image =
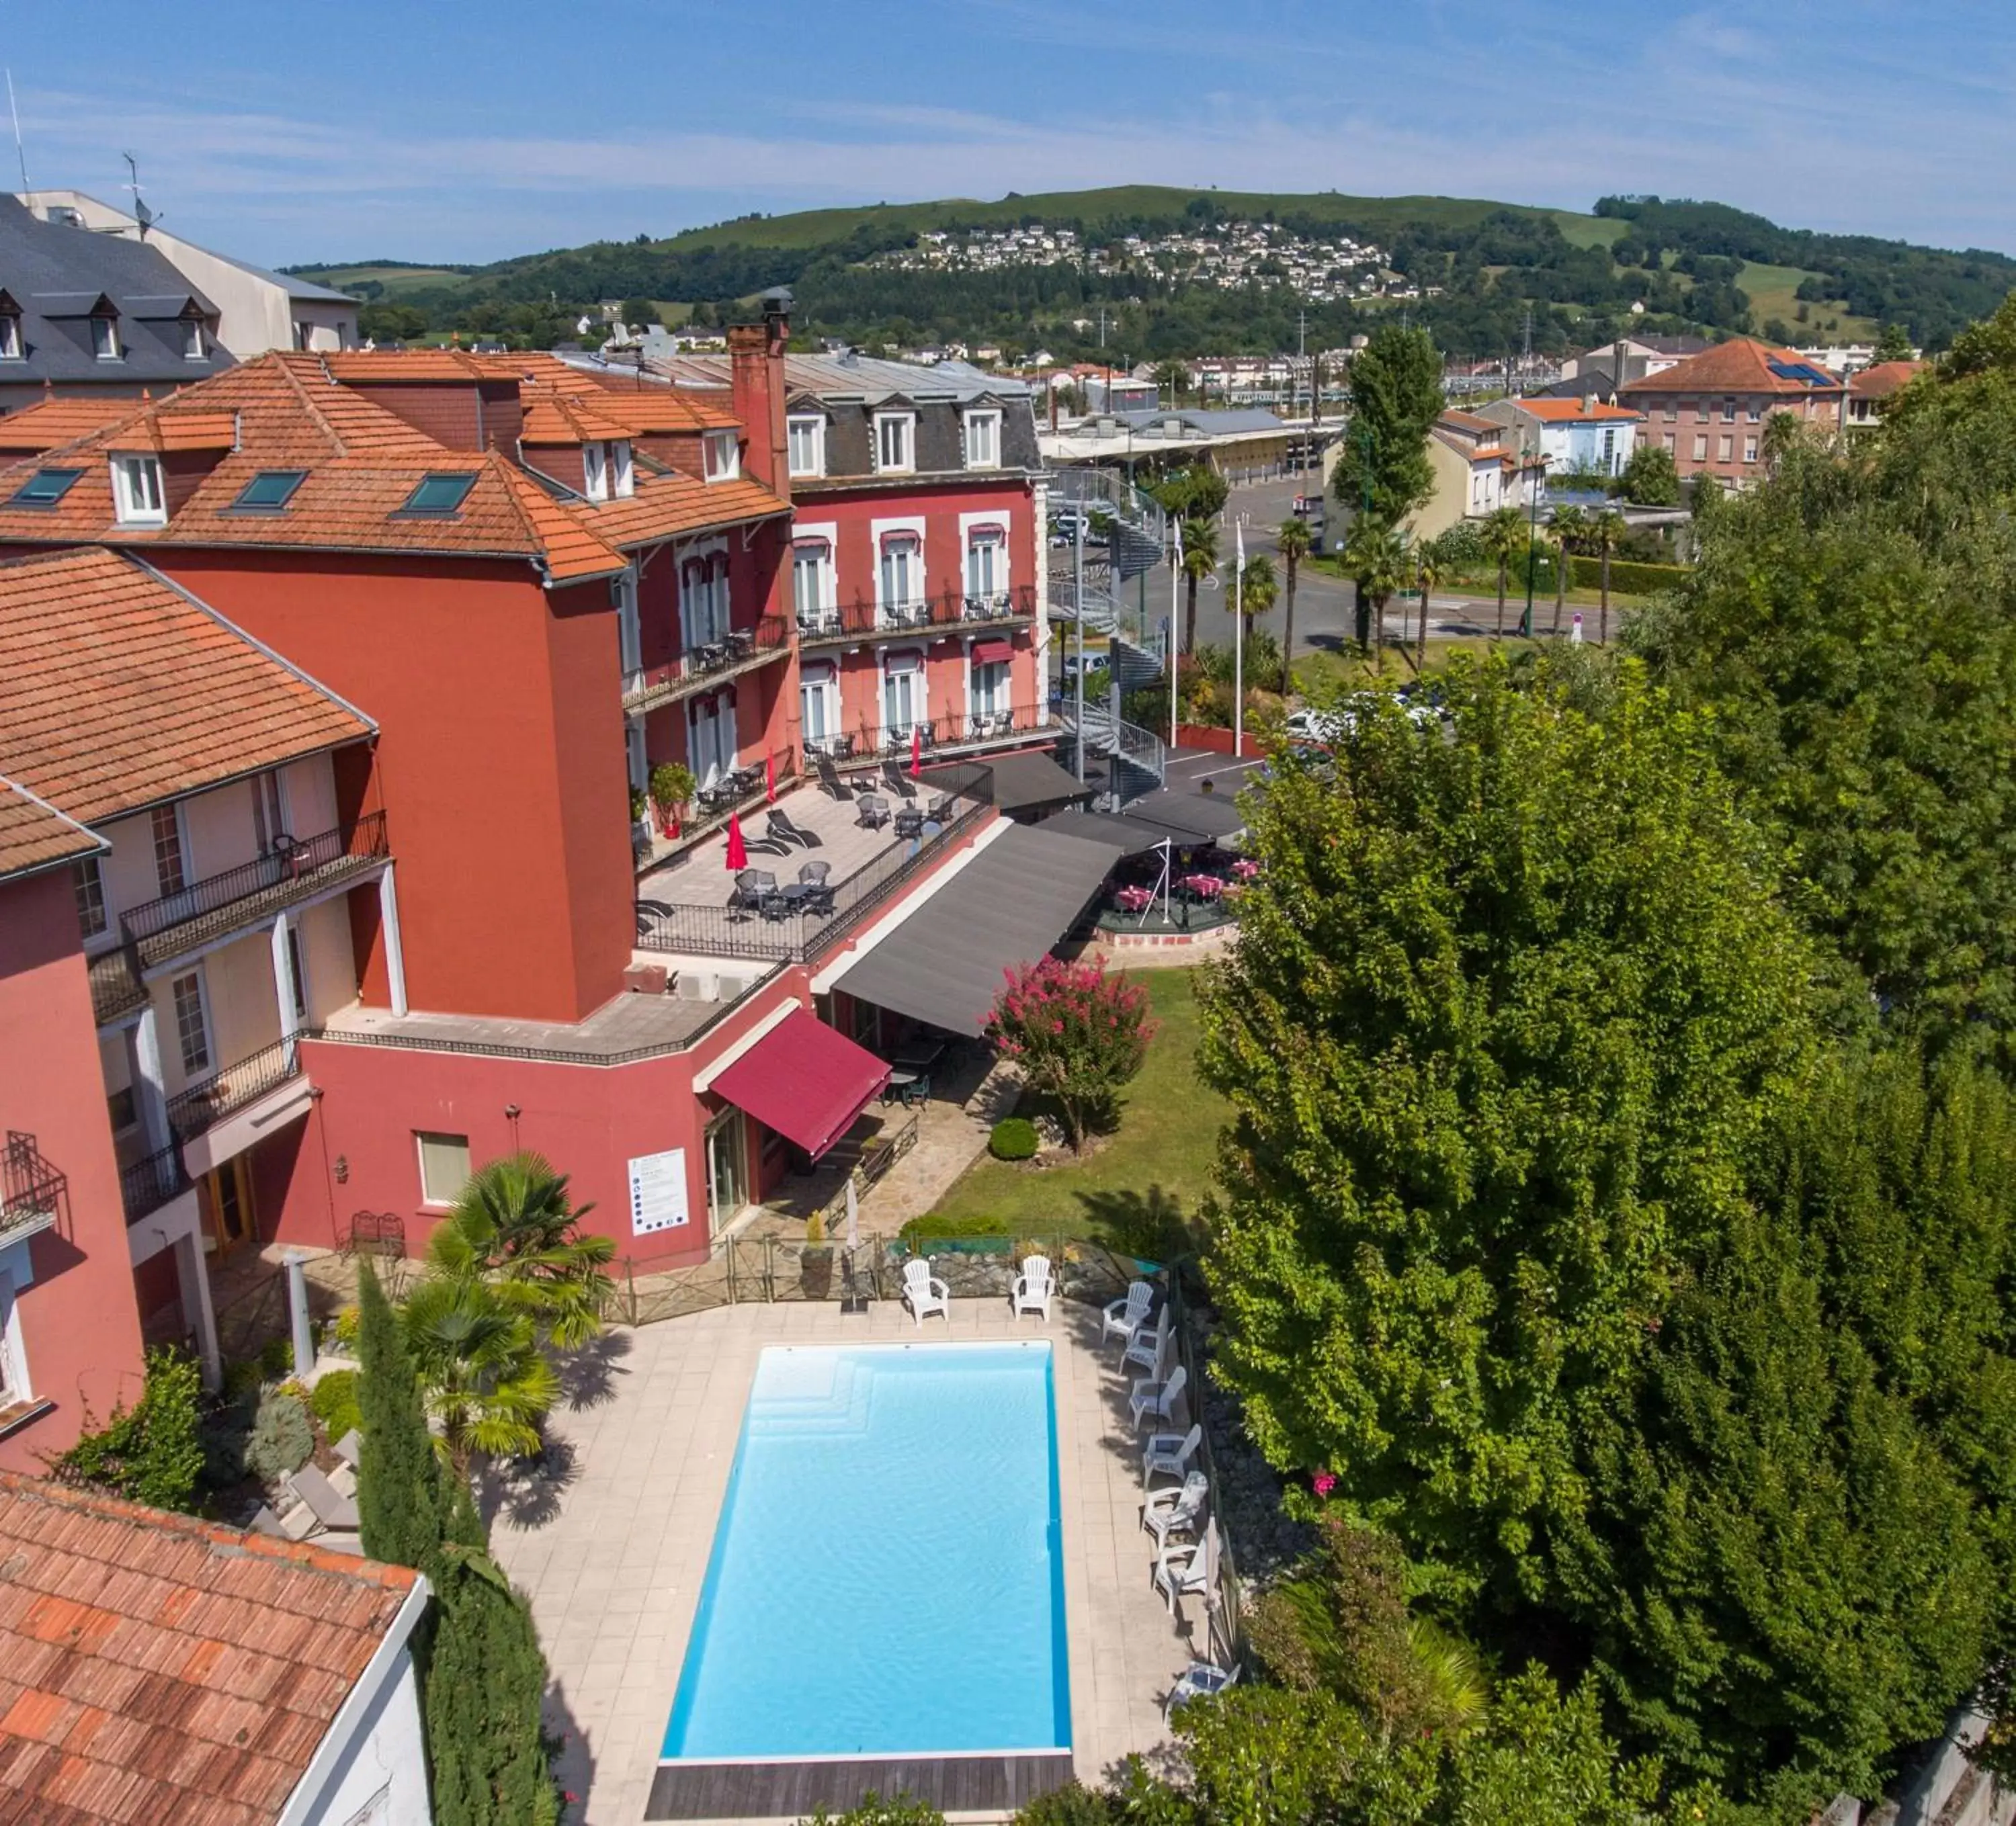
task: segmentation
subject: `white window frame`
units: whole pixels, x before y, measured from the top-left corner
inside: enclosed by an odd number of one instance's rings
[[[103,314],[93,314],[91,318],[93,354],[97,360],[111,361],[124,359],[124,352],[116,317]]]
[[[584,473],[583,494],[589,501],[601,502],[608,499],[608,473],[605,446],[600,442],[589,442],[581,446]]]
[[[733,430],[708,430],[703,436],[704,476],[708,484],[738,479],[740,474],[739,434]]]
[[[728,547],[725,541],[717,537],[677,553],[677,576],[682,653],[725,639],[730,622],[733,582],[727,567]]]
[[[789,475],[794,478],[822,477],[826,473],[825,433],[827,422],[823,414],[787,414],[787,468]],[[809,433],[809,463],[801,463],[798,456],[801,433]]]
[[[624,573],[610,580],[611,600],[617,612],[619,639],[619,663],[626,692],[641,681],[642,666],[638,567],[634,560]]]
[[[688,765],[701,788],[710,787],[739,764],[738,711],[729,689],[700,694],[688,701],[686,716]],[[703,725],[708,730],[706,753],[703,753],[701,738]]]
[[[95,853],[81,857],[73,866],[73,882],[77,902],[81,937],[87,944],[108,935],[111,926],[111,906],[101,854]],[[87,922],[86,907],[94,903],[98,920],[95,926]]]
[[[426,1142],[460,1143],[468,1164],[463,1184],[465,1187],[473,1170],[467,1135],[447,1131],[412,1131],[416,1148],[416,1163],[423,1206],[432,1210],[447,1210],[452,1208],[463,1188],[459,1185],[448,1198],[437,1198],[429,1182]]]
[[[884,411],[874,413],[874,470],[878,474],[914,473],[916,467],[916,413],[913,411]],[[889,460],[885,455],[885,433],[900,428],[901,452],[898,460]]]
[[[175,1024],[178,1059],[185,1082],[198,1080],[218,1069],[213,1020],[209,1005],[204,972],[200,962],[170,978],[168,985],[171,1013]],[[178,991],[184,983],[194,983],[194,1006],[200,1031],[196,1037],[204,1057],[200,1062],[193,1062],[190,1057],[190,1037],[183,1027],[184,1002]]]
[[[996,717],[1012,711],[1013,661],[996,660],[985,662],[975,661],[970,645],[967,655],[968,718],[975,723],[982,717]],[[999,675],[998,692],[984,692],[981,688],[981,674],[998,669]]]
[[[997,408],[968,410],[963,415],[964,459],[967,469],[995,469],[1002,465],[1003,412]],[[982,431],[990,449],[985,455],[976,454],[975,444]]]
[[[610,498],[618,499],[632,498],[635,492],[635,469],[632,446],[628,440],[611,440],[606,447]]]
[[[884,649],[878,662],[877,718],[884,746],[898,735],[907,741],[913,728],[930,721],[927,660],[922,649]],[[916,680],[908,721],[899,728],[890,721],[890,685],[892,677],[908,674]]]
[[[13,311],[0,313],[0,360],[14,360],[22,358],[22,344],[20,329],[20,318]]]
[[[841,713],[837,666],[824,663],[807,667],[801,673],[801,715],[802,737],[805,745],[818,751],[841,734]],[[806,712],[815,699],[819,704],[822,728],[815,732],[812,717]]]
[[[28,1371],[25,1343],[22,1336],[16,1284],[11,1273],[0,1272],[0,1397],[9,1404],[31,1403],[34,1399]],[[22,1253],[25,1271],[25,1250]]]
[[[909,600],[920,602],[927,599],[929,592],[925,518],[920,515],[874,519],[870,523],[873,584],[878,624],[884,620],[884,612],[891,606],[884,589],[884,553],[886,541],[891,536],[909,535],[917,541],[916,595]]]
[[[184,355],[185,360],[200,361],[207,359],[208,351],[203,325],[200,318],[184,319],[185,343]]]
[[[120,525],[164,525],[167,519],[164,476],[159,457],[144,454],[122,454],[112,456],[111,463],[117,521]],[[152,500],[146,498],[150,488]]]
[[[176,800],[166,806],[156,805],[149,813],[149,855],[153,861],[157,897],[164,898],[186,893],[193,879],[182,801]],[[170,887],[161,880],[163,828],[160,821],[164,813],[167,821],[167,835],[172,847],[179,886]]]

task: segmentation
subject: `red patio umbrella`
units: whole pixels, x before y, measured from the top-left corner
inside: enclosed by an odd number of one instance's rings
[[[738,815],[732,814],[728,822],[725,865],[730,872],[737,872],[749,867],[749,858]]]
[[[922,736],[921,724],[913,725],[909,774],[914,778],[920,775],[921,770]]]
[[[765,770],[766,801],[774,805],[776,797],[776,757],[773,752],[766,756]]]

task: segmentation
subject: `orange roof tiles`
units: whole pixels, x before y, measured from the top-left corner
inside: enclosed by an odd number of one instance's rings
[[[1445,426],[1478,431],[1495,431],[1500,429],[1496,422],[1460,409],[1447,408],[1439,414],[1437,422]]]
[[[579,509],[600,537],[624,549],[712,527],[790,514],[789,504],[750,477],[707,483],[675,471],[645,479],[640,473],[633,496],[587,505]]]
[[[1859,397],[1884,398],[1895,394],[1931,365],[1923,361],[1902,360],[1874,364],[1861,370],[1850,378],[1848,383],[1851,394]],[[0,421],[0,433],[4,433],[5,421]]]
[[[591,390],[603,412],[619,415],[638,436],[717,429],[740,428],[740,421],[727,403],[725,389],[714,390],[717,397],[652,379],[640,383],[634,374],[591,372],[569,367],[566,371],[574,381]]]
[[[0,1472],[0,1819],[58,1826],[128,1826],[169,1820],[193,1826],[269,1826],[279,1819],[344,1703],[393,1629],[417,1581],[415,1573]]]
[[[239,437],[239,414],[234,411],[153,412],[105,436],[103,447],[113,453],[228,451],[236,447]]]
[[[58,448],[107,430],[145,410],[146,402],[132,398],[109,399],[55,397],[0,417],[0,456],[38,453]]]
[[[129,558],[89,548],[0,564],[0,772],[81,823],[95,824],[152,803],[371,735],[373,727],[355,711],[264,652],[204,608]]]
[[[1795,350],[1769,347],[1751,339],[1740,338],[1716,345],[1701,354],[1624,386],[1619,391],[1627,396],[1646,393],[1747,393],[1824,397],[1842,390],[1838,379],[1827,387],[1776,374],[1769,365],[1771,361],[1813,365]]]
[[[633,434],[629,425],[617,416],[602,411],[596,399],[580,397],[535,385],[521,386],[524,409],[521,437],[527,444],[578,444],[591,441],[629,439]]]
[[[34,872],[107,847],[104,840],[15,782],[0,776],[0,879]]]
[[[1520,409],[1546,422],[1612,421],[1640,419],[1643,415],[1630,408],[1575,398],[1550,397],[1528,397],[1515,402]]]

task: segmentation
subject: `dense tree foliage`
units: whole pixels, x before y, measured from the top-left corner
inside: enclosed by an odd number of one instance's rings
[[[1337,500],[1395,527],[1431,494],[1435,482],[1427,447],[1430,431],[1444,405],[1442,358],[1427,332],[1387,324],[1374,333],[1351,363],[1352,422],[1333,474],[1333,490]]]
[[[167,1349],[148,1350],[142,1393],[131,1407],[117,1407],[103,1429],[85,1432],[74,1445],[51,1461],[52,1473],[60,1481],[84,1485],[128,1501],[167,1509],[186,1511],[194,1507],[206,1462],[201,1432],[203,1407],[200,1368],[194,1358]]]

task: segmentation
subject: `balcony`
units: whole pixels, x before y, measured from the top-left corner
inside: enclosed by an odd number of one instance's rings
[[[182,1162],[179,1145],[171,1145],[131,1163],[121,1171],[121,1192],[126,1224],[130,1228],[189,1189],[193,1183]]]
[[[1023,584],[1008,590],[970,595],[955,589],[898,603],[882,603],[857,595],[850,603],[796,618],[801,649],[871,639],[882,639],[923,631],[945,632],[1013,626],[1034,618],[1036,593],[1033,584]]]
[[[141,969],[151,968],[234,932],[250,928],[294,905],[375,869],[389,854],[383,811],[364,814],[351,827],[329,831],[304,840],[284,836],[275,839],[270,853],[243,865],[196,882],[180,891],[135,907],[120,918],[123,940]]]
[[[0,1159],[0,1246],[9,1245],[59,1224],[67,1231],[69,1225],[67,1177],[40,1155],[34,1134],[8,1130],[3,1159]]]
[[[787,616],[766,616],[753,627],[730,628],[719,641],[695,645],[674,660],[630,676],[621,699],[625,713],[637,714],[677,700],[699,690],[736,678],[776,659],[789,649],[792,625]]]
[[[178,1143],[188,1143],[301,1075],[297,1044],[292,1037],[274,1042],[245,1059],[190,1085],[167,1102],[168,1125]]]
[[[913,728],[921,737],[921,749],[925,757],[941,759],[998,746],[1027,744],[1058,735],[1062,727],[1043,704],[1026,703],[1000,709],[946,714],[891,728],[862,724],[851,730],[806,739],[808,753],[830,758],[842,771],[874,766],[891,758],[906,761],[912,753]]]
[[[773,783],[779,796],[789,790],[799,775],[796,751],[786,748],[723,777],[715,785],[698,793],[675,836],[664,836],[653,819],[648,829],[639,825],[633,845],[639,871],[671,864],[724,828],[730,815],[747,811],[767,800]]]

